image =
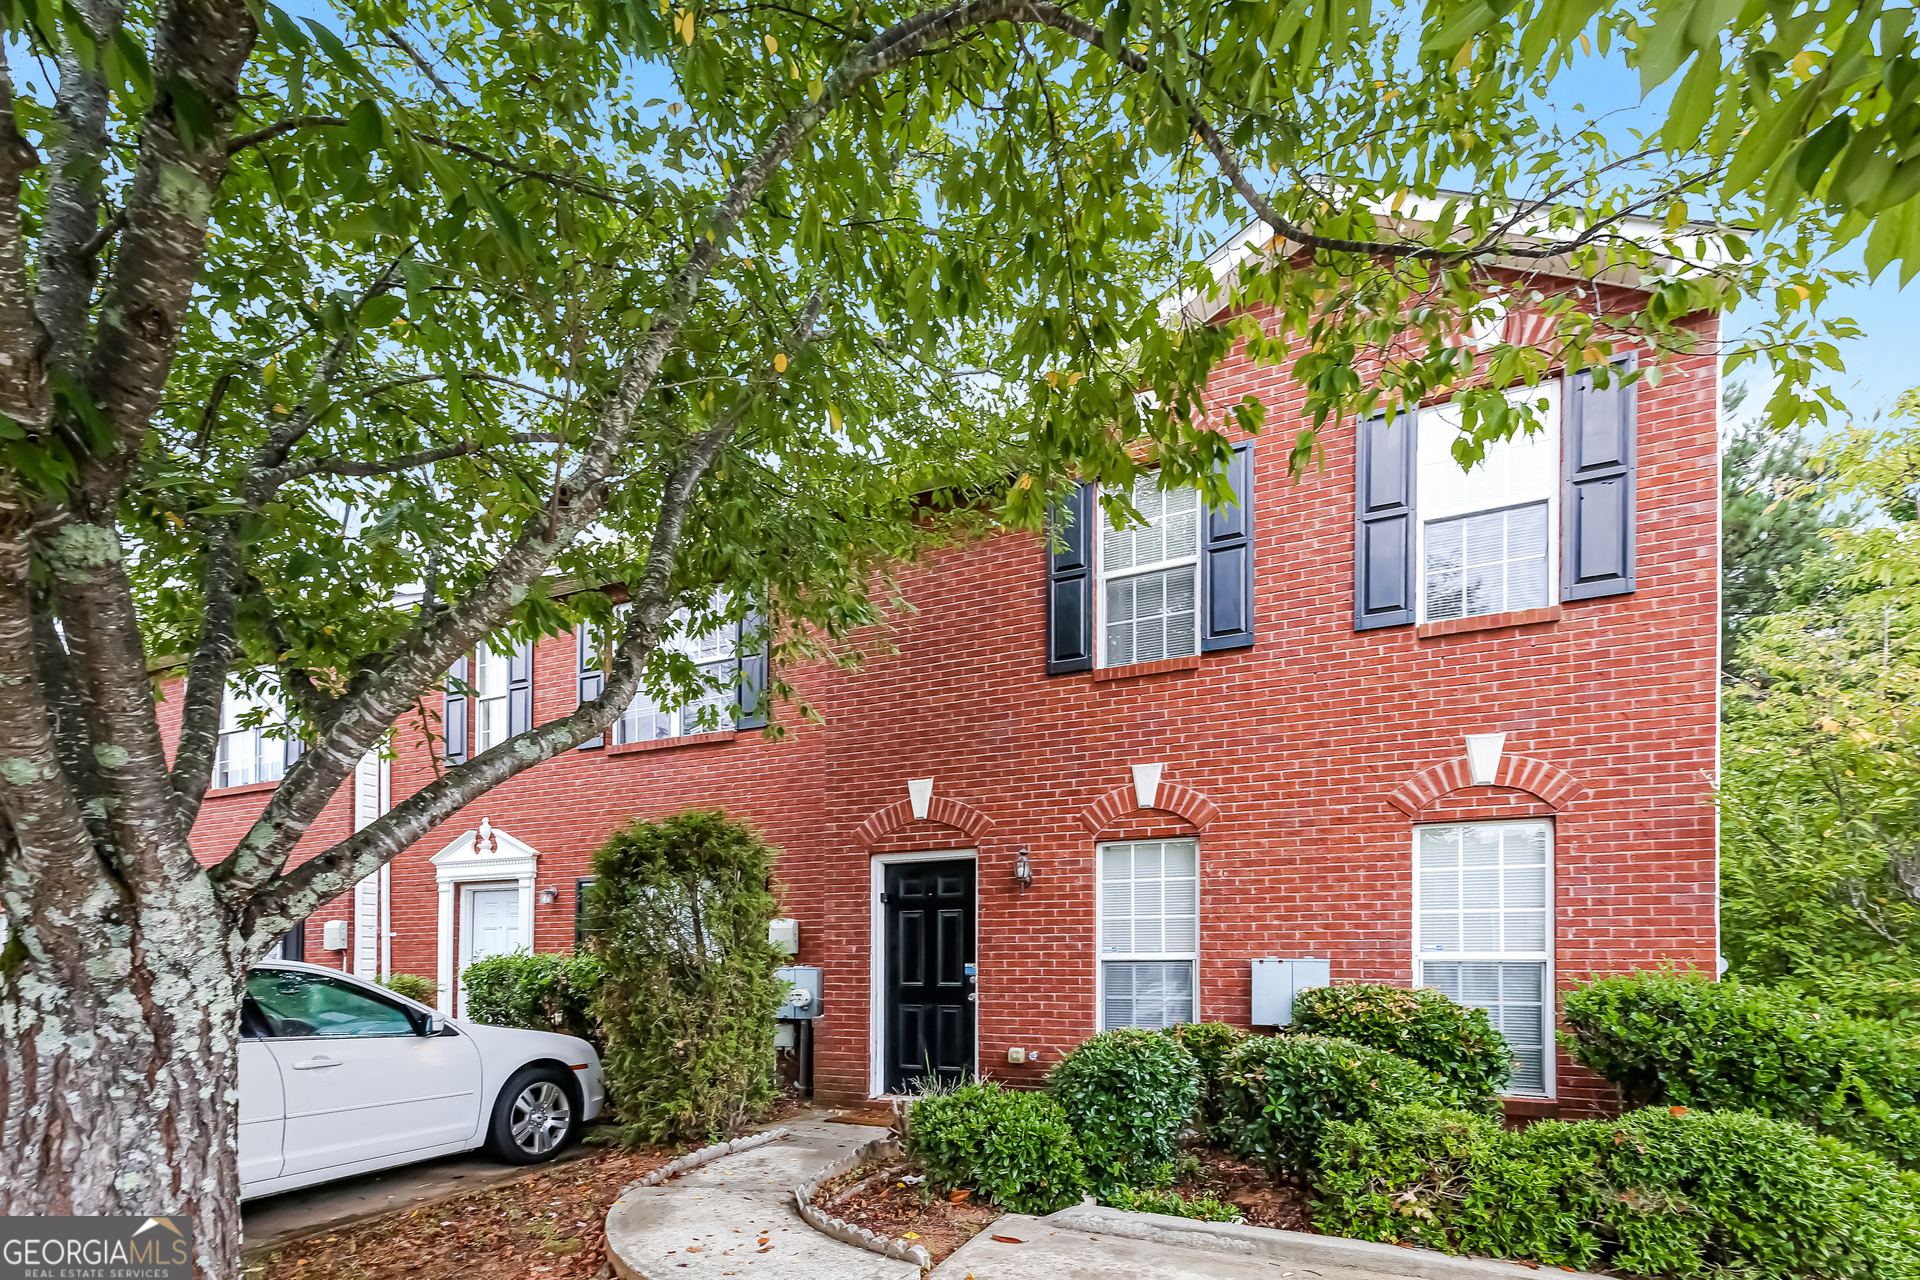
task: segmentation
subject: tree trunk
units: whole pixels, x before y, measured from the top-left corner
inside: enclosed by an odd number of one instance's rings
[[[0,1150],[7,1151],[9,1171],[0,1177],[0,1213],[8,1215],[182,1215],[192,1219],[196,1274],[226,1280],[239,1274],[240,1218],[236,1142],[239,1005],[246,963],[238,936],[225,923],[204,874],[184,884],[147,884],[132,901],[105,880],[73,918],[55,910],[14,915],[0,970]]]

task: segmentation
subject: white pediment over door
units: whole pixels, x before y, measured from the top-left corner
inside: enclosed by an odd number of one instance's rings
[[[436,878],[442,883],[500,879],[517,879],[534,874],[540,856],[535,849],[503,830],[494,827],[484,818],[478,828],[468,830],[448,844],[430,859],[436,869]]]

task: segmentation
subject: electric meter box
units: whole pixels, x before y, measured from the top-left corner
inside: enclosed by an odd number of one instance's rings
[[[786,1002],[777,1010],[776,1017],[782,1020],[814,1020],[822,1014],[822,970],[816,966],[779,967],[775,972],[776,979],[783,983],[787,992]]]
[[[1330,960],[1309,957],[1291,959],[1264,958],[1252,960],[1250,1023],[1256,1026],[1286,1026],[1291,1024],[1294,998],[1300,991],[1330,985]]]

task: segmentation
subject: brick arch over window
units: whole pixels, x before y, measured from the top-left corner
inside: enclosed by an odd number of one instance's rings
[[[1162,780],[1159,785],[1152,809],[1174,813],[1194,826],[1203,829],[1220,814],[1218,806],[1202,793],[1179,784]],[[1121,816],[1138,808],[1135,786],[1125,785],[1104,794],[1079,815],[1080,822],[1096,837]]]
[[[993,824],[993,819],[982,811],[962,802],[939,796],[930,798],[926,821],[952,827],[975,839],[980,838]],[[869,816],[856,830],[856,839],[860,847],[869,848],[893,831],[916,823],[910,801],[903,800],[880,810]]]
[[[1557,811],[1563,810],[1584,790],[1584,786],[1570,773],[1545,761],[1526,757],[1503,755],[1492,786],[1527,792]],[[1447,793],[1474,788],[1467,759],[1462,757],[1428,767],[1409,778],[1387,796],[1388,803],[1412,817]]]

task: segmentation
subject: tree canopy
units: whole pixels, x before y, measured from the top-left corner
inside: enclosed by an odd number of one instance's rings
[[[1448,394],[1464,405],[1460,460],[1531,420],[1533,399],[1508,389],[1637,351],[1636,378],[1708,340],[1701,313],[1758,298],[1771,316],[1721,355],[1771,362],[1780,420],[1819,416],[1838,323],[1818,317],[1832,228],[1818,203],[1762,200],[1689,139],[1619,148],[1599,123],[1545,112],[1555,64],[1512,14],[1449,46],[1432,33],[1448,12],[1375,11],[1366,0],[820,2],[338,5],[299,15],[257,0],[6,0],[0,103],[0,897],[12,926],[0,978],[1,1142],[39,1155],[40,1178],[0,1189],[9,1212],[195,1212],[206,1270],[232,1269],[231,1101],[195,1081],[232,1075],[238,976],[281,932],[493,786],[605,730],[642,684],[692,680],[661,648],[675,627],[765,617],[780,658],[821,651],[874,620],[887,570],[977,523],[1034,528],[1073,477],[1103,479],[1114,518],[1141,466],[1221,500],[1229,428],[1281,432],[1297,470],[1314,466],[1330,423]],[[617,632],[602,694],[446,770],[353,837],[296,862],[292,854],[343,780],[488,635],[558,631],[586,617]],[[210,778],[230,678],[279,691],[308,744],[245,833],[209,870],[187,844]],[[1234,349],[1287,370],[1304,399],[1297,421],[1205,397],[1208,374]],[[147,664],[164,654],[183,665],[177,743],[163,742]],[[1245,255],[1207,264],[1205,248],[1243,221]],[[73,1080],[40,1108],[34,1082]]]

